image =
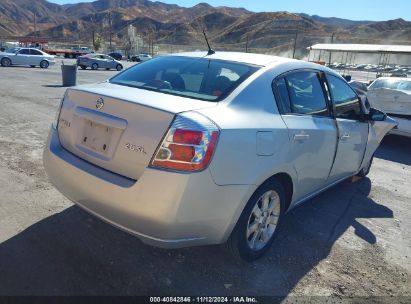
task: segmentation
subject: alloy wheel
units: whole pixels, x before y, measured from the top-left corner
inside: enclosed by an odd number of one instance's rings
[[[262,195],[257,201],[249,217],[247,225],[246,236],[248,246],[253,250],[259,250],[265,247],[269,242],[273,236],[276,229],[281,210],[280,198],[277,192],[273,190],[269,190]]]

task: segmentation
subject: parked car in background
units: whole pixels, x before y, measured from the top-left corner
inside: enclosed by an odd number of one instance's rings
[[[135,55],[131,56],[130,61],[137,62],[142,62],[152,59],[152,56],[151,56],[147,54],[138,54],[140,55]]]
[[[123,57],[122,54],[121,54],[117,52],[114,52],[110,53],[107,55],[115,59],[120,61],[120,59],[121,61]]]
[[[10,48],[0,53],[0,62],[1,66],[6,67],[14,65],[17,65],[34,67],[38,66],[42,68],[47,68],[51,65],[55,65],[55,60],[54,56],[48,54],[40,50],[33,48]]]
[[[116,60],[113,58],[107,55],[101,54],[89,54],[78,57],[77,61],[77,65],[83,70],[89,67],[93,70],[98,70],[96,69],[103,68],[108,70],[111,69],[117,69],[115,70],[120,71],[124,68],[120,61]]]
[[[368,88],[367,96],[371,105],[372,106],[387,113],[399,123],[397,128],[394,129],[389,133],[411,137],[411,78],[403,78],[381,77],[374,81]]]
[[[171,248],[199,245],[226,243],[234,255],[249,261],[256,259],[266,252],[274,240],[278,225],[287,211],[337,183],[354,175],[365,176],[370,170],[374,153],[383,137],[396,123],[382,112],[367,108],[355,92],[339,74],[325,67],[312,63],[259,54],[218,52],[212,55],[202,52],[192,52],[158,57],[140,65],[136,65],[103,83],[67,88],[57,118],[51,128],[44,152],[44,165],[51,182],[66,196],[89,212],[153,245]]]

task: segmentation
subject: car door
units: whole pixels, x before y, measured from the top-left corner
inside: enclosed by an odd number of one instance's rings
[[[289,131],[290,150],[286,161],[294,166],[298,179],[296,187],[296,199],[299,200],[307,196],[325,186],[332,166],[336,150],[337,140],[337,130],[335,121],[331,115],[330,106],[325,94],[324,87],[320,79],[320,75],[317,71],[305,70],[300,70],[289,73],[278,78],[274,82],[277,103],[282,117]]]
[[[111,69],[115,68],[114,63],[114,59],[111,57],[106,55],[104,56],[106,63],[106,68],[110,68]]]
[[[33,65],[39,65],[43,58],[43,54],[39,51],[34,49],[30,49],[29,61],[30,62],[26,64]]]
[[[22,65],[28,65],[29,59],[30,50],[25,48],[19,50],[12,60],[13,62],[13,64]]]
[[[361,111],[360,100],[358,96],[350,86],[342,79],[334,75],[326,74],[327,84],[332,102],[338,130],[338,142],[337,151],[333,166],[330,175],[330,182],[335,181],[355,174],[360,168],[364,155],[367,144],[369,125]]]

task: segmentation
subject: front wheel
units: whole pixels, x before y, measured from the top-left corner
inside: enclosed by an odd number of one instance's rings
[[[239,219],[227,243],[227,248],[232,252],[235,257],[248,261],[252,261],[261,257],[270,247],[274,239],[280,220],[285,208],[285,190],[281,183],[275,179],[270,179],[260,186],[254,193],[248,202]]]
[[[40,67],[44,69],[48,68],[49,66],[49,62],[45,60],[44,60],[40,62]]]
[[[123,68],[119,63],[116,67],[117,72],[118,71],[121,71]]]
[[[3,58],[1,61],[1,66],[6,67],[12,66],[11,65],[11,60],[8,58]]]

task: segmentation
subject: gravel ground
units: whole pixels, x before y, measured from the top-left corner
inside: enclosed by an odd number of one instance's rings
[[[276,244],[263,259],[250,264],[234,262],[221,246],[214,246],[169,250],[154,248],[143,244],[137,239],[102,222],[76,207],[54,189],[48,181],[42,165],[42,152],[49,128],[65,89],[61,87],[60,68],[58,64],[48,69],[13,67],[0,69],[0,295],[235,295],[318,296],[331,295],[354,302],[357,297],[377,296],[380,302],[407,301],[411,295],[411,186],[411,140],[402,137],[388,136],[378,151],[369,177],[355,182],[346,181],[289,212],[281,226]],[[105,80],[116,71],[78,71],[79,84]]]

